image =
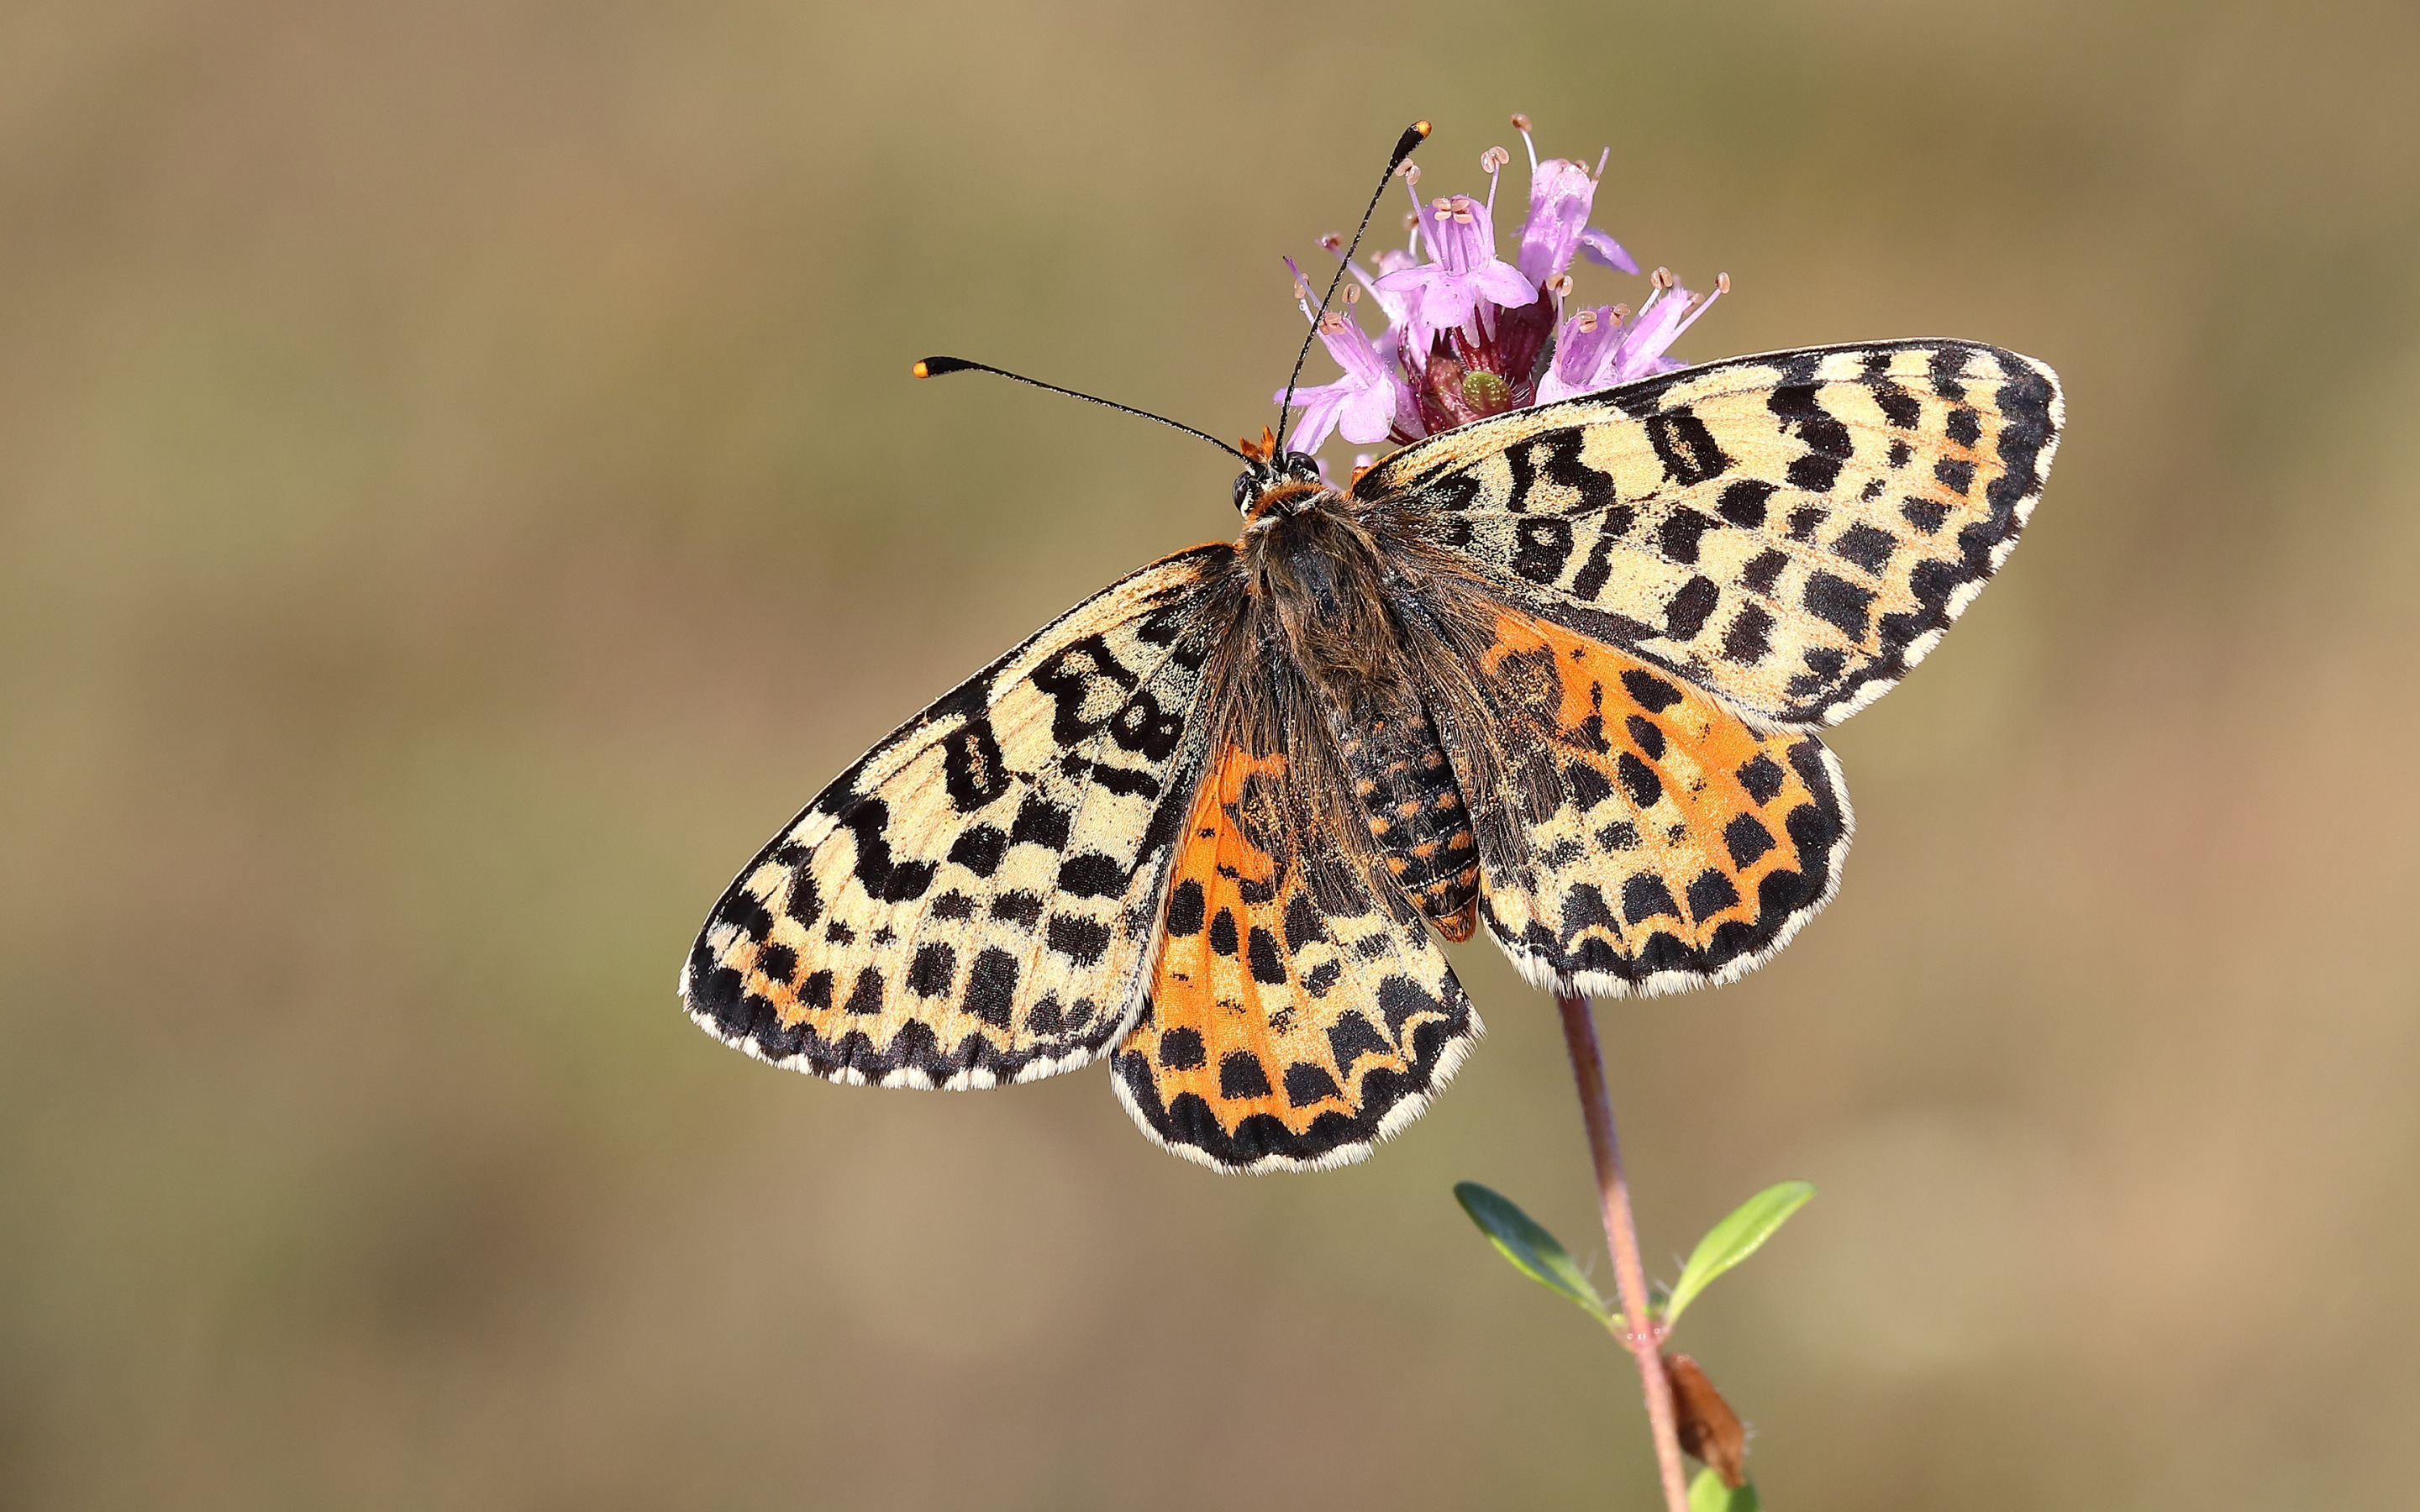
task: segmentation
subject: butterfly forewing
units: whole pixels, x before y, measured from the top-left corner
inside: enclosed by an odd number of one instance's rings
[[[779,1064],[839,1080],[923,1087],[982,1086],[1063,1070],[1100,1056],[1125,1029],[1140,1006],[1174,846],[1203,765],[1210,735],[1201,717],[1207,666],[1222,636],[1219,592],[1235,553],[1216,544],[1163,559],[1088,600],[914,718],[829,787],[743,871],[710,915],[683,973],[682,991],[696,1022],[727,1042]]]
[[[2013,547],[2044,481],[2062,423],[2058,385],[2047,366],[1996,347],[1947,340],[1830,347],[1727,361],[1466,426],[1388,457],[1354,486],[1357,501],[1409,508],[1436,544],[1465,555],[1514,603],[1597,640],[1645,653],[1765,723],[1811,726],[1834,723],[1883,693],[1926,653]]]

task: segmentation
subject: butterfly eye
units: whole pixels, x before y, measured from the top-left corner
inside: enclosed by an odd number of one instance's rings
[[[1248,510],[1255,490],[1255,476],[1248,472],[1238,476],[1234,485],[1233,495],[1234,504],[1240,513]]]

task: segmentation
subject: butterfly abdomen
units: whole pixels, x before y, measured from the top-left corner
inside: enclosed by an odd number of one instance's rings
[[[1450,940],[1467,939],[1475,924],[1480,882],[1479,853],[1467,809],[1452,770],[1426,711],[1415,701],[1404,709],[1332,719],[1339,751],[1374,844],[1394,880]]]

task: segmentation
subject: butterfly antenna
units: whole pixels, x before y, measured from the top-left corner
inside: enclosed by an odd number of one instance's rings
[[[1325,315],[1377,206],[1396,172],[1432,131],[1430,122],[1417,120],[1402,133],[1351,241],[1311,321],[1311,330],[1299,352],[1284,393],[1278,431],[1277,452],[1282,453],[1285,435],[1290,425],[1291,401],[1310,348]]]
[[[1253,459],[1233,446],[1204,432],[1156,413],[1037,379],[979,362],[946,356],[931,356],[913,363],[912,371],[915,378],[923,378],[968,371],[982,372],[1152,421],[1205,440],[1251,466]]]

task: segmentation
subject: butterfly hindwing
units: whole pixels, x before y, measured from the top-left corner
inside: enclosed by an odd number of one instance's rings
[[[1853,823],[1835,761],[1817,738],[1802,732],[1757,733],[1718,700],[1632,655],[1511,608],[1498,610],[1491,641],[1479,651],[1469,693],[1439,697],[1435,707],[1450,748],[1459,752],[1484,872],[1481,919],[1522,973],[1539,984],[1603,995],[1668,992],[1735,980],[1778,949],[1836,889]]]
[[[1120,1036],[1141,1005],[1169,866],[1209,747],[1202,709],[1207,665],[1222,633],[1218,587],[1232,566],[1233,548],[1213,544],[1161,560],[1084,602],[914,718],[832,783],[742,872],[709,916],[681,977],[691,1017],[718,1038],[768,1061],[836,1080],[923,1087],[985,1086],[1046,1074],[1094,1059]]]
[[[1171,877],[1161,949],[1146,1010],[1118,1047],[1112,1066],[1118,1093],[1147,1134],[1177,1154],[1228,1171],[1317,1168],[1355,1162],[1426,1106],[1481,1028],[1431,933],[1403,895],[1339,844],[1342,816],[1316,805],[1283,752],[1256,757],[1241,741],[1223,744],[1197,795]]]
[[[1469,424],[1387,457],[1354,486],[1354,495],[1471,562],[1525,609],[1672,667],[1764,723],[1812,727],[1837,722],[1883,693],[1924,656],[2010,550],[2043,485],[2063,421],[2058,383],[2046,365],[1991,346],[1953,341],[1903,341],[1813,349],[1726,361]]]

